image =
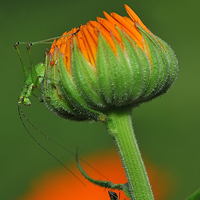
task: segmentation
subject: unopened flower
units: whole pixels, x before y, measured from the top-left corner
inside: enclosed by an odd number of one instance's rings
[[[101,121],[105,120],[107,111],[117,107],[135,107],[142,103],[150,100],[166,92],[174,82],[176,78],[178,69],[177,60],[173,51],[165,42],[150,32],[135,13],[125,4],[126,10],[130,17],[123,17],[115,13],[108,14],[104,12],[106,19],[97,17],[97,21],[90,21],[86,24],[67,32],[53,44],[46,58],[46,66],[45,79],[43,87],[44,98],[48,107],[55,113],[62,117],[74,120],[82,120],[93,119]]]

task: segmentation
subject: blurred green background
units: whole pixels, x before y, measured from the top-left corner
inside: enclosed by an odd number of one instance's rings
[[[200,97],[199,90],[200,82],[199,49],[200,25],[199,0],[139,0],[103,0],[99,1],[91,0],[82,0],[70,1],[56,0],[14,1],[1,1],[0,12],[0,23],[1,29],[0,33],[1,79],[1,113],[0,118],[1,122],[0,143],[0,200],[11,200],[16,199],[27,191],[32,181],[48,170],[62,167],[36,144],[28,135],[20,121],[17,110],[17,99],[23,85],[24,79],[19,59],[13,45],[17,41],[35,41],[60,35],[65,31],[91,20],[95,20],[97,16],[103,17],[102,11],[115,12],[121,15],[127,15],[123,6],[124,2],[133,9],[151,31],[169,43],[175,51],[179,61],[180,70],[176,83],[167,94],[137,108],[133,112],[133,123],[140,148],[144,154],[152,163],[165,168],[172,174],[173,180],[172,186],[175,191],[171,200],[183,200],[200,187]],[[40,129],[74,152],[77,146],[81,155],[93,153],[108,148],[114,147],[111,137],[107,134],[105,126],[99,123],[79,123],[64,120],[55,116],[42,104],[36,98],[32,98],[32,107],[22,107],[27,117]],[[37,140],[54,153],[62,162],[71,161],[75,162],[75,158],[44,139],[26,123],[32,133],[38,135]],[[44,52],[46,47],[50,48],[50,44],[31,47],[34,63],[44,62]],[[21,45],[20,49],[27,65],[29,64],[26,46]]]

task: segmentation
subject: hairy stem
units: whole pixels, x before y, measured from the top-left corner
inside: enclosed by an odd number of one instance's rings
[[[134,132],[133,133],[132,121],[131,108],[127,108],[125,109],[120,109],[112,111],[107,113],[108,117],[106,124],[108,128],[109,133],[113,136],[116,144],[118,148],[126,175],[128,180],[129,188],[132,200],[152,200],[154,199],[153,195],[149,181],[144,164],[138,147]]]

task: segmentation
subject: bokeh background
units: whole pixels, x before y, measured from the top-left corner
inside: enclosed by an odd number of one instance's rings
[[[65,31],[91,20],[95,20],[96,16],[104,17],[102,11],[115,12],[121,15],[127,15],[122,4],[127,3],[139,16],[148,28],[155,34],[167,41],[174,49],[178,58],[180,69],[177,81],[168,93],[162,97],[140,106],[133,111],[133,124],[142,153],[154,164],[166,169],[172,178],[172,186],[173,194],[170,200],[183,200],[200,187],[200,105],[200,96],[199,92],[200,82],[199,49],[200,43],[199,39],[200,33],[200,14],[199,10],[200,4],[199,0],[124,0],[81,0],[71,1],[63,0],[7,1],[2,0],[0,4],[0,42],[1,84],[0,122],[1,126],[0,137],[0,200],[15,200],[28,191],[30,184],[48,170],[63,168],[35,143],[29,136],[22,125],[17,109],[17,99],[23,85],[24,79],[20,62],[13,46],[16,41],[35,41],[60,35]],[[32,106],[27,108],[22,106],[24,112],[33,124],[57,141],[73,151],[78,147],[81,156],[97,152],[114,147],[111,136],[107,134],[105,126],[100,123],[80,123],[64,120],[54,115],[41,103],[36,98],[32,98]],[[38,141],[53,153],[64,163],[76,161],[73,156],[43,138],[25,122],[31,132],[36,136]],[[50,48],[50,45],[39,44],[31,48],[32,53],[35,63],[44,62],[45,47]],[[29,64],[26,46],[21,45],[20,50],[28,66]]]

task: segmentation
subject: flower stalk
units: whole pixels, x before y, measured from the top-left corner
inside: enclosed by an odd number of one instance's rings
[[[121,108],[107,113],[108,119],[107,117],[106,123],[109,133],[113,136],[114,140],[119,152],[123,165],[128,181],[130,196],[131,194],[131,199],[138,200],[152,200],[154,199],[153,195],[149,181],[144,164],[139,150],[135,135],[133,130],[132,123],[131,108],[130,107],[126,108]]]

